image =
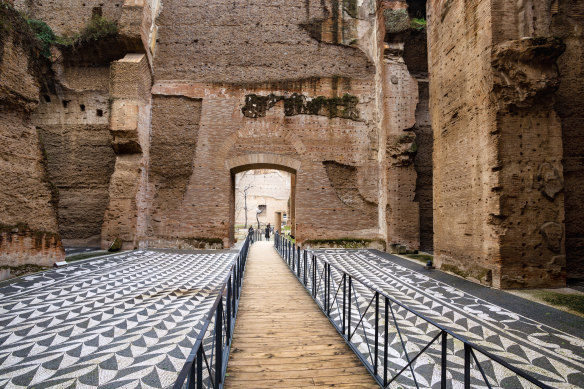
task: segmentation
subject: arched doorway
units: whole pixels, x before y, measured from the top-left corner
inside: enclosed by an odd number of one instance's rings
[[[225,162],[230,170],[231,178],[230,203],[230,227],[229,240],[231,246],[235,241],[236,211],[236,200],[237,192],[241,192],[246,188],[238,188],[236,184],[246,182],[241,180],[242,175],[247,172],[255,172],[256,175],[268,172],[282,172],[287,180],[289,180],[289,196],[285,206],[279,205],[275,203],[269,207],[264,203],[263,215],[260,225],[264,226],[268,221],[272,224],[281,223],[285,217],[286,226],[289,226],[291,235],[295,235],[296,225],[296,180],[297,172],[300,167],[300,161],[289,157],[269,154],[253,154],[234,158]],[[263,205],[252,201],[247,204],[246,211],[248,215],[252,215],[258,205]],[[257,219],[253,218],[252,222],[255,229],[257,226]],[[250,223],[247,223],[246,228],[249,228]]]

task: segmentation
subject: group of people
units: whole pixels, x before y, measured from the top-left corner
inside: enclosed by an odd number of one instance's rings
[[[264,231],[266,240],[270,240],[270,236],[273,232],[273,227],[271,227],[270,223],[268,223]],[[248,232],[251,236],[254,232],[254,230],[253,226],[250,225]]]

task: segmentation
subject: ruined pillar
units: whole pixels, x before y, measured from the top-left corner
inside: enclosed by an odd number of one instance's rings
[[[110,181],[110,197],[104,220],[102,231],[102,248],[106,248],[117,238],[122,239],[122,249],[131,249],[137,247],[138,236],[144,236],[146,228],[146,210],[148,206],[146,185],[148,180],[147,169],[149,158],[151,98],[151,73],[146,54],[128,54],[123,58],[112,63],[110,84],[111,106],[110,131],[113,137],[112,146],[116,154],[115,169]]]
[[[521,20],[533,22],[533,18],[520,17],[522,11],[539,12],[537,7],[526,8],[523,1],[490,0],[428,2],[430,105],[434,135],[434,232],[435,264],[440,268],[498,288],[561,286],[565,284],[564,216],[561,122],[554,109],[554,93],[558,86],[557,59],[563,51],[563,45],[553,38],[531,38],[542,33],[540,24],[520,26]]]

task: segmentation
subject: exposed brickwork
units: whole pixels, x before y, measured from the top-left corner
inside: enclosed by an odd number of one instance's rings
[[[128,54],[123,59],[113,62],[111,67],[110,90],[111,111],[110,123],[111,143],[116,155],[115,169],[112,175],[109,189],[110,199],[105,214],[101,237],[101,246],[106,249],[116,238],[122,239],[122,249],[131,249],[139,246],[139,239],[145,235],[147,222],[146,213],[149,204],[147,198],[147,172],[150,155],[151,73],[146,54]]]
[[[567,276],[571,278],[584,278],[584,215],[581,208],[584,203],[584,165],[583,161],[584,139],[584,68],[581,61],[584,56],[584,40],[582,26],[584,22],[584,1],[574,2],[566,0],[558,0],[556,8],[552,9],[552,19],[550,29],[550,35],[562,38],[567,50],[558,59],[559,72],[561,80],[556,96],[555,108],[562,122],[563,156],[563,168],[565,191],[564,197],[565,205],[566,248]]]
[[[0,38],[0,265],[18,265],[29,263],[49,265],[65,257],[57,229],[57,216],[55,206],[56,194],[47,176],[44,157],[37,132],[30,119],[30,112],[35,109],[38,103],[40,85],[36,77],[39,72],[37,59],[33,57],[36,47],[30,46],[35,43],[28,39],[27,32],[18,33],[24,25],[20,15],[15,11],[2,7],[0,14],[4,29]]]
[[[526,19],[525,27],[508,16],[534,11],[539,7],[520,9],[522,5],[509,1],[475,1],[470,4],[455,0],[433,3],[430,7],[430,85],[432,118],[435,137],[434,152],[434,184],[436,211],[434,216],[436,263],[448,269],[466,269],[473,278],[497,287],[562,286],[565,282],[563,178],[561,162],[562,152],[560,123],[551,103],[558,81],[555,61],[563,49],[561,43],[546,38],[516,39],[542,30],[537,25],[542,19]]]
[[[121,17],[124,0],[111,0],[107,1],[99,0],[68,1],[58,0],[15,0],[15,7],[28,13],[32,17],[36,19],[42,20],[49,24],[56,34],[64,36],[73,36],[84,28],[94,15],[98,14],[112,21],[118,21]]]
[[[104,214],[109,198],[109,184],[114,165],[114,154],[111,147],[111,139],[108,128],[109,117],[108,68],[91,68],[86,71],[76,67],[65,67],[58,61],[54,67],[61,76],[60,93],[43,92],[39,106],[33,114],[33,123],[38,129],[40,138],[47,155],[47,166],[48,176],[59,191],[58,208],[59,231],[66,246],[99,246]]]
[[[124,248],[147,247],[209,248],[231,245],[235,220],[235,174],[251,169],[280,169],[290,173],[290,224],[298,242],[341,239],[378,241],[435,251],[436,266],[496,287],[564,286],[566,276],[583,276],[583,250],[581,142],[582,71],[581,0],[440,0],[428,2],[429,73],[426,64],[426,32],[422,23],[413,28],[411,17],[423,17],[422,1],[258,0],[248,4],[216,0],[201,2],[137,0],[67,4],[61,1],[15,0],[14,5],[47,22],[59,35],[75,35],[96,14],[118,23],[119,35],[77,48],[51,48],[54,79],[44,83],[41,98],[27,56],[22,40],[0,37],[0,104],[11,108],[0,112],[9,157],[2,167],[8,190],[0,200],[7,213],[1,253],[27,252],[60,253],[56,226],[70,244],[100,240],[103,247],[120,237]],[[44,170],[38,138],[28,115],[31,111],[47,154],[48,175]],[[26,188],[11,175],[16,170],[27,184]],[[50,179],[60,191],[59,202],[51,189]],[[58,204],[58,220],[53,205]]]

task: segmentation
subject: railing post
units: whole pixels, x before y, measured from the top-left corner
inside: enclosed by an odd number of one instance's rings
[[[442,331],[442,332],[441,340],[442,344],[441,352],[442,350],[441,365],[441,389],[446,389],[447,377],[447,333],[444,331]]]
[[[329,262],[328,267],[328,297],[327,299],[328,311],[327,315],[330,316],[331,306],[331,266]]]
[[[304,262],[304,275],[303,273],[304,284],[306,287],[307,283],[307,274],[306,276],[307,268],[307,252],[305,249],[303,258]]]
[[[222,327],[223,319],[223,305],[221,300],[217,307],[217,311],[215,325],[215,344],[216,348],[215,353],[216,353],[215,366],[215,382],[216,388],[219,388],[221,383],[222,375],[223,367],[222,369],[223,355],[223,336],[222,332],[223,326]]]
[[[226,305],[226,325],[226,342],[228,345],[231,334],[232,308],[231,301],[232,297],[231,280],[229,280],[228,283]]]
[[[203,389],[203,344],[201,343],[197,351],[196,372],[196,388],[199,389]]]
[[[324,283],[323,298],[323,304],[325,315],[327,314],[328,310],[328,270],[327,272],[328,266],[326,262],[324,262],[323,274],[324,280],[323,278]]]
[[[389,301],[388,297],[385,297],[384,328],[384,350],[383,363],[384,367],[383,382],[384,389],[388,384],[387,380],[388,360],[388,346],[389,341],[388,330],[388,323],[389,319],[388,315],[389,307]]]
[[[342,316],[342,332],[343,336],[345,334],[346,324],[346,273],[343,272],[343,297]]]
[[[237,267],[238,267],[237,262],[232,276],[232,311],[234,316],[235,316],[236,308],[236,304],[238,296],[237,291],[236,285],[236,281]]]
[[[465,343],[464,346],[464,387],[465,389],[469,389],[471,388],[470,381],[470,367],[471,349],[469,345]]]
[[[378,369],[378,359],[379,337],[379,292],[375,292],[375,335],[374,358],[374,375],[377,375]]]
[[[301,250],[300,246],[298,246],[297,251],[297,273],[299,279],[300,277],[300,266]]]
[[[313,298],[316,298],[316,256],[313,255],[312,260],[313,263],[312,280]]]
[[[349,342],[351,339],[351,296],[352,282],[352,278],[349,274],[348,294],[348,317],[347,326],[348,332],[347,332]]]

